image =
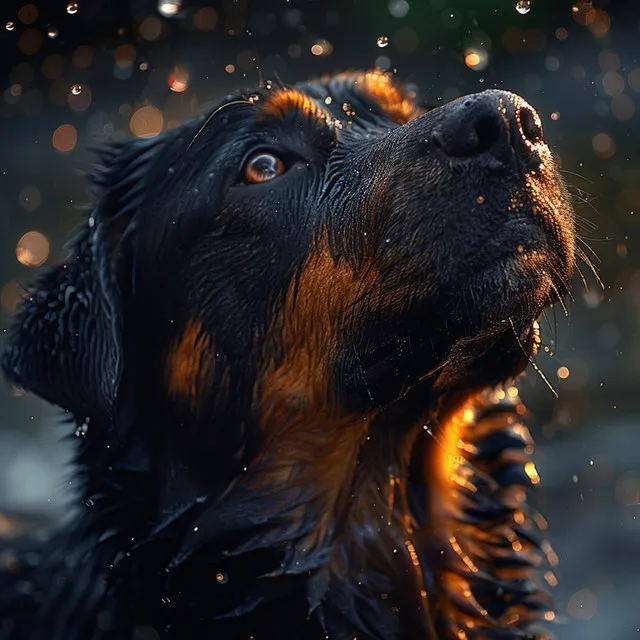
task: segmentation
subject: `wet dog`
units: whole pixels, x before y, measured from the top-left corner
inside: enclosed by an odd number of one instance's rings
[[[288,88],[268,86],[228,97],[204,117],[152,138],[119,142],[103,151],[90,176],[95,204],[71,241],[67,260],[40,275],[25,300],[4,346],[2,366],[10,381],[69,411],[78,438],[74,478],[82,504],[79,515],[44,542],[21,540],[5,549],[0,584],[0,638],[22,640],[169,638],[388,640],[538,638],[537,620],[551,617],[550,604],[535,575],[546,548],[526,499],[527,486],[538,481],[513,379],[524,369],[539,340],[536,321],[543,309],[568,291],[574,264],[574,218],[536,111],[520,97],[503,91],[485,91],[430,110],[386,74],[375,72],[342,74]]]

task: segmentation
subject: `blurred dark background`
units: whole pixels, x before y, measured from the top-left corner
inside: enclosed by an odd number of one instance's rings
[[[521,93],[541,112],[548,141],[558,153],[580,217],[582,249],[600,272],[603,288],[586,264],[581,265],[588,287],[577,276],[573,300],[550,311],[542,324],[545,348],[536,360],[558,395],[558,399],[532,369],[521,383],[522,395],[535,416],[534,430],[539,446],[536,460],[543,480],[538,501],[550,524],[550,535],[559,557],[559,584],[554,590],[560,609],[559,639],[627,640],[640,637],[640,507],[640,331],[640,249],[637,232],[640,228],[640,6],[636,2],[545,0],[278,0],[175,1],[52,0],[16,3],[2,0],[0,11],[0,327],[5,328],[21,294],[20,283],[59,255],[65,236],[78,220],[78,208],[87,202],[81,175],[91,144],[136,135],[153,135],[190,117],[227,92],[256,85],[260,77],[291,82],[338,69],[379,66],[418,86],[421,97],[435,106],[466,93],[497,87]],[[59,517],[73,508],[65,466],[70,445],[55,409],[4,386],[0,392],[0,510]]]

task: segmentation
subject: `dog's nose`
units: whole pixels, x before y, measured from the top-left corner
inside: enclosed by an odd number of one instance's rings
[[[513,94],[501,91],[490,90],[482,93],[470,95],[442,107],[440,116],[431,139],[450,158],[469,158],[487,153],[503,161],[513,148],[519,150],[519,140],[529,148],[542,140],[543,135],[541,121],[536,111],[523,100]]]

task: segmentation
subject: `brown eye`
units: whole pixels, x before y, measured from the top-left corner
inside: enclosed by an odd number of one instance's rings
[[[249,159],[245,165],[244,174],[246,183],[261,183],[271,180],[284,172],[285,168],[284,163],[274,154],[267,152],[258,152]]]

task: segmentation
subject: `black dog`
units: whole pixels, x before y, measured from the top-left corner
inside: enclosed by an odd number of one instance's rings
[[[516,390],[508,383],[524,369],[538,341],[536,320],[543,308],[567,292],[575,260],[573,215],[535,111],[517,95],[489,90],[429,111],[381,72],[342,74],[292,88],[267,87],[226,98],[209,116],[152,139],[121,142],[103,152],[92,178],[95,206],[72,241],[67,261],[41,275],[25,301],[5,346],[2,364],[8,379],[69,411],[77,430],[76,484],[83,504],[80,515],[45,543],[24,541],[5,549],[0,584],[0,638],[15,640],[118,640],[134,638],[309,640],[377,640],[541,638],[531,625],[554,616],[535,575],[541,560],[535,516],[526,506],[525,487],[538,480]]]

